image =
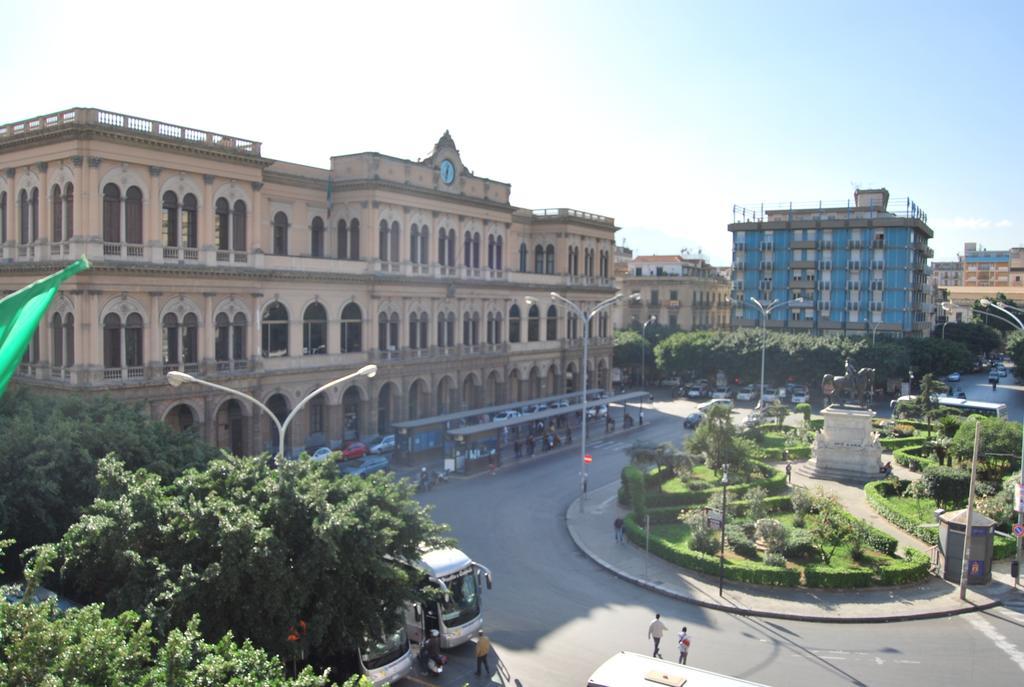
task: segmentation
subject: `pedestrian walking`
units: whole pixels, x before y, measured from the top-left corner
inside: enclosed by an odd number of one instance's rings
[[[613,523],[615,538],[616,542],[624,542],[624,519],[620,516],[615,519]]]
[[[639,416],[639,425],[643,427],[644,421],[644,411],[641,409],[638,414]]]
[[[572,431],[570,426],[566,422],[566,443],[571,445],[572,441]]]
[[[664,632],[668,629],[660,619],[660,614],[656,614],[655,618],[650,624],[648,630],[648,637],[653,640],[653,657],[661,658],[659,646]]]
[[[491,649],[491,644],[489,638],[484,634],[483,630],[479,630],[477,640],[475,651],[476,663],[476,675],[480,676],[481,665],[483,665],[485,671],[485,675],[490,676],[490,671],[488,661],[488,656]]]
[[[785,467],[786,482],[791,484],[792,467],[792,463],[787,460]]]
[[[521,453],[522,449],[521,441],[517,438],[514,443],[514,456],[517,460],[521,457]]]
[[[678,636],[679,654],[679,663],[685,665],[687,662],[688,653],[690,645],[690,639],[687,631],[687,627],[683,626]]]

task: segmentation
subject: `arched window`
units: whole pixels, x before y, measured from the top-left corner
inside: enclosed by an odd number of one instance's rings
[[[415,349],[419,348],[418,342],[419,336],[419,314],[414,312],[410,315],[409,322],[409,341],[408,345],[410,349]]]
[[[540,245],[536,245],[534,252],[534,272],[540,274],[544,273],[544,248]]]
[[[438,232],[438,264],[444,267],[447,263],[447,231],[442,226]]]
[[[34,241],[38,238],[38,189],[33,188],[31,192],[24,189],[20,192],[19,199],[19,207],[20,243],[26,245]]]
[[[124,211],[125,215],[125,244],[141,245],[143,241],[143,196],[141,191],[138,187],[130,186],[125,195]]]
[[[51,243],[60,243],[63,239],[63,205],[62,194],[60,186],[55,184],[51,190]]]
[[[579,338],[578,331],[578,316],[572,312],[567,313],[567,339],[572,340]]]
[[[446,333],[447,345],[450,347],[455,345],[455,327],[456,317],[453,312],[449,312],[447,316],[446,327]]]
[[[393,221],[391,226],[390,249],[390,260],[395,263],[399,262],[400,236],[400,226],[397,221]]]
[[[143,320],[140,314],[136,313],[130,313],[125,320],[125,364],[128,369],[128,377],[134,376],[131,368],[140,368],[144,365],[143,348]]]
[[[428,264],[429,248],[429,228],[423,225],[420,229],[420,263],[424,265]]]
[[[547,311],[546,324],[546,339],[549,341],[557,340],[557,329],[558,315],[556,307],[554,305],[550,305]]]
[[[309,419],[309,434],[323,433],[325,425],[326,403],[324,394],[322,393],[311,399],[308,405]]]
[[[471,319],[470,314],[466,312],[463,317],[463,330],[462,341],[463,345],[468,346],[472,344],[471,325]]]
[[[268,305],[264,310],[262,315],[261,338],[262,357],[276,357],[287,356],[289,351],[288,330],[288,312],[284,305],[279,302],[275,302]]]
[[[193,313],[187,313],[183,319],[183,325],[181,333],[181,342],[182,360],[185,366],[198,364],[198,317]]]
[[[0,243],[7,243],[7,193],[4,191],[0,191]]]
[[[221,312],[215,318],[215,337],[214,346],[215,360],[218,364],[218,369],[229,369],[230,365],[222,367],[220,363],[228,363],[230,360],[230,350],[231,324],[230,319],[226,313]]]
[[[233,208],[232,223],[232,238],[231,245],[233,250],[243,252],[247,249],[247,209],[244,201],[239,199],[235,201]]]
[[[288,232],[289,224],[288,219],[284,212],[277,212],[274,217],[273,224],[273,254],[278,255],[288,255]]]
[[[480,313],[474,312],[471,317],[471,337],[472,345],[476,346],[479,345],[480,319]]]
[[[467,230],[464,235],[464,264],[467,268],[472,266],[472,234]]]
[[[385,220],[381,220],[379,230],[379,258],[383,261],[387,261],[390,253],[389,249],[390,233],[387,221]]]
[[[65,368],[72,368],[75,364],[75,345],[74,322],[74,316],[69,313],[64,317],[64,364]]]
[[[601,251],[600,274],[601,277],[608,278],[610,274],[609,263],[610,251]]]
[[[196,196],[188,192],[184,197],[182,201],[181,214],[181,224],[180,239],[183,246],[187,248],[196,248],[198,245],[198,206]]]
[[[120,191],[117,186],[111,183],[105,186],[103,192],[103,240],[107,243],[121,243],[121,198]]]
[[[520,309],[519,309],[518,305],[513,304],[510,309],[509,314],[509,341],[512,343],[517,343],[520,341],[521,319]]]
[[[575,274],[573,267],[573,261],[575,249],[574,247],[569,247],[567,253],[567,274],[571,275]]]
[[[487,265],[488,269],[495,269],[495,239],[493,235],[488,235],[488,242]]]
[[[215,204],[215,220],[214,225],[215,241],[218,250],[226,251],[231,249],[231,217],[230,206],[228,200],[224,198],[218,198]]]
[[[246,339],[248,331],[248,323],[245,315],[239,312],[235,314],[232,323],[232,359],[235,361],[244,361],[247,356],[247,350]]]
[[[486,338],[485,340],[487,344],[496,344],[495,335],[495,316],[493,312],[488,312],[486,320]]]
[[[455,250],[456,246],[455,241],[455,230],[450,228],[448,232],[447,251],[447,265],[451,267],[455,267]]]
[[[39,237],[39,188],[33,188],[30,195],[30,223],[31,241],[36,242]]]
[[[503,268],[503,238],[499,235],[496,239],[496,265],[495,269],[502,270]]]
[[[349,303],[343,309],[341,315],[341,352],[345,353],[358,352],[362,350],[362,315],[360,307],[354,303]]]
[[[324,242],[325,228],[324,223],[321,217],[318,216],[313,218],[311,225],[311,253],[312,257],[324,257]]]
[[[326,354],[327,330],[327,315],[324,306],[316,301],[307,306],[303,316],[303,355],[315,355]]]
[[[73,183],[69,182],[65,184],[64,195],[64,236],[65,240],[71,239],[74,235],[74,187]]]
[[[529,308],[528,315],[528,325],[527,340],[531,342],[540,340],[540,321],[539,308],[537,305],[533,305]]]
[[[413,263],[419,263],[419,248],[420,244],[419,239],[419,232],[418,225],[414,223],[411,225],[410,232],[410,261]]]
[[[443,348],[447,347],[446,328],[446,319],[444,313],[440,313],[437,322],[436,343],[439,348]]]
[[[378,348],[382,351],[393,351],[398,349],[399,343],[398,339],[399,333],[399,318],[397,313],[388,314],[383,312],[379,314],[378,323]]]
[[[528,250],[525,243],[521,243],[519,251],[519,272],[527,272],[528,254]]]
[[[51,363],[52,367],[58,369],[62,368],[64,364],[63,353],[63,330],[61,317],[59,313],[54,313],[51,322]]]
[[[337,224],[337,234],[336,238],[337,248],[337,258],[343,260],[348,259],[348,245],[349,237],[347,224],[345,220],[339,220]]]
[[[475,268],[480,268],[481,241],[481,237],[478,231],[473,235],[472,244],[473,262],[472,266]]]
[[[340,220],[338,224],[338,259],[359,260],[359,223],[358,219],[353,219],[346,225],[345,220]]]
[[[163,194],[162,213],[162,237],[163,245],[169,247],[176,247],[179,245],[178,240],[179,231],[178,220],[178,201],[177,196],[173,191],[168,191]]]
[[[503,343],[503,334],[502,330],[503,318],[502,314],[500,313],[496,313],[495,320],[494,343],[499,344]]]
[[[163,319],[163,361],[165,370],[169,368],[176,369],[180,361],[180,352],[179,345],[180,341],[178,317],[172,313],[167,313]]]
[[[555,274],[555,249],[552,244],[548,244],[545,253],[545,273],[550,274]]]
[[[123,367],[122,354],[122,335],[121,318],[115,313],[110,313],[103,318],[103,340],[104,344],[103,353],[104,366],[105,370],[119,370]]]

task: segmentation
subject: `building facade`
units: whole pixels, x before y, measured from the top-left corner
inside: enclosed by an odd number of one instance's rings
[[[700,329],[727,329],[729,325],[730,307],[728,303],[730,284],[717,270],[701,258],[685,258],[679,255],[653,255],[633,257],[619,279],[622,291],[629,294],[640,293],[640,299],[621,302],[617,307],[617,322],[619,329],[635,326],[655,315],[659,324],[685,331]]]
[[[806,208],[780,207],[754,210],[734,207],[735,221],[727,227],[733,235],[732,287],[735,305],[732,318],[734,326],[760,325],[760,314],[750,303],[751,296],[762,302],[783,302],[802,297],[804,302],[777,308],[770,315],[767,326],[826,334],[922,336],[930,329],[930,305],[926,287],[927,259],[933,255],[927,241],[933,236],[925,214],[908,199],[890,200],[887,189],[857,190],[853,203]]]
[[[290,425],[288,446],[301,447],[309,434],[344,440],[388,432],[392,423],[574,390],[581,362],[581,323],[545,296],[555,290],[585,308],[615,293],[611,267],[616,227],[612,218],[568,209],[528,210],[510,204],[511,186],[468,171],[447,131],[424,160],[414,161],[373,153],[334,156],[325,169],[264,158],[258,142],[96,109],[79,108],[0,126],[0,288],[7,294],[85,254],[94,266],[66,283],[54,301],[13,383],[56,393],[107,393],[144,404],[151,416],[180,428],[192,427],[211,442],[237,453],[253,453],[277,445],[274,424],[249,403],[197,385],[168,386],[165,375],[174,369],[251,394],[281,418],[317,387],[371,362],[380,366],[376,378],[359,378],[315,397]],[[589,365],[592,385],[609,386],[612,340],[608,318],[594,318]],[[528,306],[526,296],[543,297],[542,304]]]
[[[964,252],[960,259],[960,265],[962,269],[961,285],[968,287],[997,287],[1010,285],[1010,250],[987,250],[973,242],[964,243]]]

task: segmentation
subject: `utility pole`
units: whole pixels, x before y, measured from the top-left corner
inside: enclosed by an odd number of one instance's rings
[[[959,597],[963,602],[966,598],[968,571],[971,549],[973,512],[974,508],[976,471],[980,447],[980,434],[981,424],[980,419],[975,422],[975,433],[968,503],[966,515],[964,547],[959,592]]]

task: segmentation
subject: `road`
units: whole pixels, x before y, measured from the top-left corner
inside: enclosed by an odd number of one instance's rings
[[[422,496],[440,522],[448,523],[461,548],[494,571],[495,586],[484,595],[485,624],[507,673],[503,683],[535,687],[553,685],[583,685],[594,668],[617,650],[650,651],[645,628],[658,611],[673,635],[685,623],[692,637],[690,664],[771,685],[1016,685],[1024,681],[1024,613],[1005,610],[946,619],[877,625],[840,625],[751,619],[680,603],[613,577],[581,554],[567,535],[563,514],[578,490],[579,452],[571,450],[546,455],[534,462],[504,467],[496,474],[453,481]],[[617,481],[630,443],[641,437],[646,441],[680,440],[683,431],[679,418],[696,404],[681,400],[661,403],[647,413],[648,425],[632,434],[605,439],[603,430],[591,434],[591,486]],[[468,645],[458,650],[442,685],[486,684],[471,674],[472,650]],[[673,659],[674,639],[668,638],[664,657]],[[416,677],[408,681],[424,684],[426,678]]]

